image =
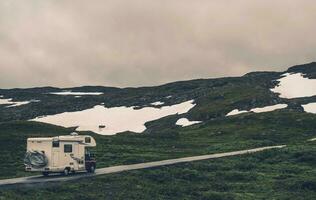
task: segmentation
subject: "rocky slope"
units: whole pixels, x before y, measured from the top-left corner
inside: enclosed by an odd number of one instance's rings
[[[3,99],[11,99],[16,102],[39,100],[18,106],[10,106],[10,104],[0,104],[0,174],[1,178],[25,176],[22,159],[25,151],[25,141],[27,137],[51,136],[71,133],[75,128],[67,128],[38,122],[26,121],[39,116],[90,109],[97,105],[102,105],[106,107],[133,106],[137,109],[148,107],[158,108],[178,104],[193,99],[196,105],[186,113],[169,115],[146,123],[146,130],[142,133],[126,132],[110,136],[99,135],[92,132],[78,132],[92,135],[96,138],[98,145],[96,150],[99,167],[127,164],[238,150],[265,146],[285,144],[289,146],[280,152],[264,153],[257,155],[213,161],[204,161],[183,166],[162,168],[151,171],[146,170],[102,177],[94,179],[89,179],[88,183],[59,184],[42,188],[34,188],[30,191],[26,189],[0,189],[0,196],[5,199],[30,198],[58,199],[61,195],[66,199],[80,198],[85,199],[127,199],[148,199],[152,197],[163,199],[262,199],[266,198],[283,199],[316,199],[315,143],[308,140],[316,137],[316,114],[304,111],[303,105],[316,102],[316,95],[291,98],[281,98],[279,94],[272,91],[286,74],[300,74],[311,81],[316,77],[316,62],[292,67],[284,72],[255,72],[239,77],[185,81],[177,82],[155,87],[129,88],[89,87],[68,88],[62,89],[49,87],[39,88],[0,90]],[[247,111],[285,103],[287,107],[267,112],[245,112],[241,114],[226,116],[232,110]],[[78,92],[93,92],[104,93],[99,95],[56,95],[50,93],[66,91]],[[175,123],[183,117],[193,121],[202,121],[190,126],[180,127]],[[150,105],[154,102],[164,102],[163,105]],[[306,88],[310,86],[308,81]]]

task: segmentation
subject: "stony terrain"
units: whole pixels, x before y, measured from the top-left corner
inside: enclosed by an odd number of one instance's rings
[[[106,175],[80,182],[65,183],[44,185],[38,188],[0,188],[0,198],[7,199],[74,199],[225,199],[316,199],[316,153],[315,142],[309,140],[316,137],[316,114],[304,111],[303,105],[316,102],[316,95],[291,98],[283,98],[271,90],[279,84],[278,80],[286,73],[302,73],[305,78],[314,79],[316,74],[316,62],[292,67],[284,72],[253,72],[240,77],[234,77],[214,79],[205,79],[177,82],[155,87],[129,88],[90,87],[67,88],[62,89],[49,87],[39,88],[0,90],[1,99],[11,99],[15,102],[31,102],[17,106],[9,106],[12,104],[0,104],[0,178],[7,178],[31,175],[24,172],[22,159],[25,151],[25,141],[27,137],[50,136],[68,134],[77,127],[64,127],[32,121],[27,121],[37,117],[90,109],[97,105],[103,105],[108,108],[124,106],[139,109],[148,107],[159,108],[194,100],[195,106],[186,113],[169,115],[157,120],[147,122],[145,131],[141,133],[125,132],[110,136],[97,134],[89,131],[83,133],[94,135],[98,144],[96,150],[99,167],[128,164],[231,151],[267,146],[287,144],[285,149],[233,158],[225,158],[214,161],[201,161],[191,164],[183,164],[111,175]],[[247,111],[249,110],[285,103],[287,107],[267,112],[248,112],[227,116],[232,110]],[[59,95],[51,93],[70,91],[75,92],[97,92],[98,95]],[[175,124],[181,118],[201,122],[183,127]],[[163,105],[151,104],[155,102],[164,102]]]

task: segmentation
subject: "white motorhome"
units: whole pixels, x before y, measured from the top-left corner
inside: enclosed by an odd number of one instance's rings
[[[96,167],[96,162],[92,155],[88,150],[87,147],[95,147],[96,143],[93,137],[86,135],[78,135],[77,133],[73,133],[70,135],[45,138],[27,138],[27,152],[24,161],[26,171],[33,171],[42,172],[46,176],[50,173],[61,172],[67,175],[71,172],[82,171],[87,171],[93,173]]]

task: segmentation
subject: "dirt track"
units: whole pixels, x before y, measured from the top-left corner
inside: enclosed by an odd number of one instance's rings
[[[17,184],[33,184],[40,183],[57,182],[73,180],[88,177],[100,175],[120,172],[141,169],[163,166],[181,163],[188,162],[211,159],[240,155],[258,152],[270,149],[277,149],[285,147],[287,145],[282,145],[278,146],[271,146],[252,149],[238,151],[223,153],[219,153],[206,155],[189,157],[174,159],[165,160],[152,162],[143,163],[117,166],[102,168],[96,170],[95,174],[79,173],[74,175],[66,176],[55,175],[47,177],[39,176],[35,176],[16,178],[0,180],[0,186],[5,186]]]

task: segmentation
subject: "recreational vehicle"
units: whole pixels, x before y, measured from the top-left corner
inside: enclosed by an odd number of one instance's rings
[[[95,147],[96,143],[93,137],[86,135],[78,135],[77,133],[73,133],[66,136],[61,136],[45,138],[27,138],[27,151],[24,159],[25,169],[27,171],[33,171],[42,172],[46,176],[50,173],[60,172],[67,175],[71,172],[82,171],[87,171],[93,173],[96,167],[96,162],[93,155],[89,151],[89,147]]]

